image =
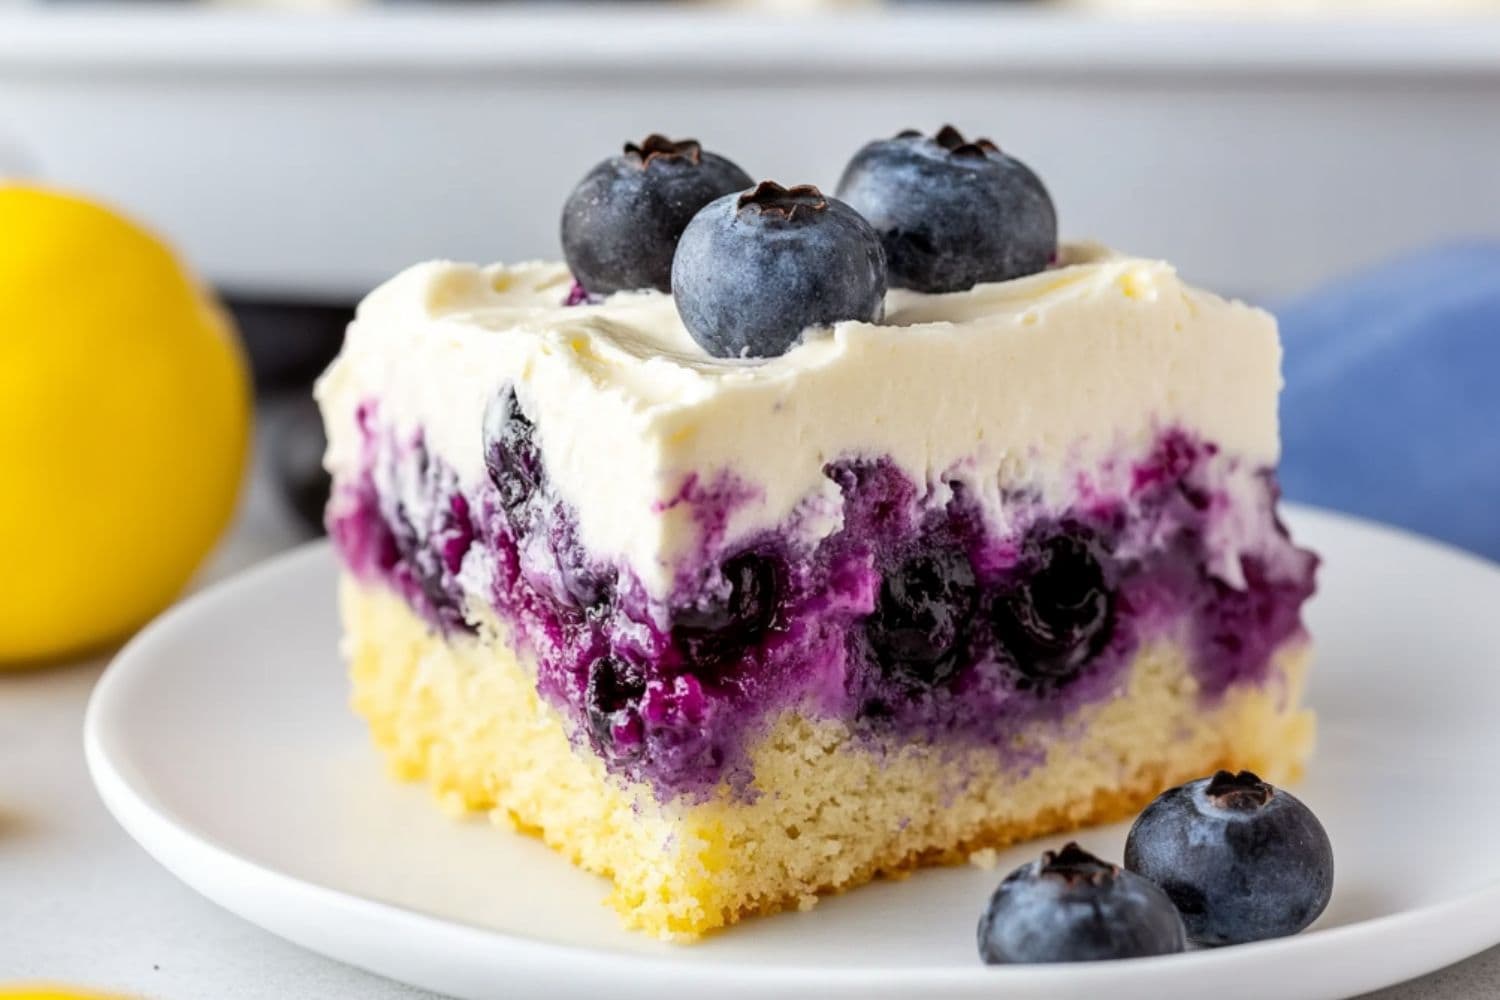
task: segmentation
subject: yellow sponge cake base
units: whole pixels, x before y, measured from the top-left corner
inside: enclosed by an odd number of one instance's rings
[[[735,799],[726,792],[706,802],[659,802],[648,788],[609,776],[596,756],[572,747],[562,718],[536,694],[531,671],[495,633],[443,638],[388,589],[345,579],[340,593],[355,704],[399,776],[428,781],[453,811],[487,810],[496,820],[533,833],[583,867],[614,880],[610,901],[627,925],[667,939],[688,940],[752,914],[813,905],[818,897],[924,864],[961,862],[975,851],[1131,815],[1163,789],[1223,767],[1252,769],[1276,784],[1294,779],[1312,746],[1313,718],[1298,706],[1309,649],[1301,639],[1279,650],[1270,682],[1232,690],[1210,704],[1201,697],[1179,644],[1161,639],[1142,648],[1124,673],[1120,696],[1085,709],[1064,723],[1037,723],[1016,736],[1017,757],[1032,751],[1044,762],[1027,769],[1006,766],[991,747],[940,750],[914,744],[876,753],[839,722],[785,713],[751,751],[757,796]]]

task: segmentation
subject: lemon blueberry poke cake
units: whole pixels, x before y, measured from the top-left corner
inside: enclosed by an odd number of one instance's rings
[[[1299,611],[1312,591],[1315,557],[1292,544],[1277,514],[1279,343],[1272,316],[1185,285],[1169,265],[1088,245],[1058,245],[1052,201],[1021,161],[948,129],[869,143],[851,162],[836,193],[761,183],[696,144],[653,137],[590,172],[563,209],[564,264],[418,264],[368,296],[319,389],[335,486],[327,520],[342,567],[342,611],[356,707],[401,775],[426,778],[450,804],[491,812],[614,882],[611,901],[627,925],[678,940],[919,865],[960,860],[979,849],[1127,815],[1167,787],[1224,766],[1286,781],[1311,749],[1312,721],[1299,702],[1309,650]]]

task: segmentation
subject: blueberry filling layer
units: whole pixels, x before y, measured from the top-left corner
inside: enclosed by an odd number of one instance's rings
[[[1163,634],[1185,639],[1204,698],[1266,679],[1276,647],[1301,631],[1300,608],[1313,589],[1315,556],[1294,547],[1274,515],[1276,485],[1270,473],[1243,476],[1253,495],[1236,494],[1237,516],[1261,519],[1253,553],[1236,556],[1237,574],[1215,574],[1214,524],[1233,508],[1217,477],[1229,461],[1210,444],[1170,431],[1134,467],[1122,496],[1095,496],[1058,512],[1019,492],[1006,506],[1011,527],[998,532],[959,488],[928,492],[887,460],[857,458],[830,464],[825,471],[842,496],[843,528],[809,543],[792,525],[725,548],[716,529],[752,491],[726,474],[714,483],[688,482],[680,496],[705,528],[702,551],[681,563],[671,595],[652,597],[630,570],[593,557],[579,544],[576,512],[550,488],[532,424],[509,390],[496,398],[484,421],[489,481],[466,492],[418,435],[399,437],[381,424],[372,404],[359,412],[366,448],[360,473],[338,483],[329,513],[330,532],[345,564],[359,579],[383,581],[444,634],[459,638],[481,620],[496,619],[536,662],[538,688],[613,773],[649,783],[660,797],[706,795],[723,781],[742,794],[750,789],[747,748],[784,708],[843,720],[872,742],[916,738],[951,747],[987,746],[1013,757],[1016,728],[1032,720],[1057,718],[1118,692],[1123,669],[1144,640]]]

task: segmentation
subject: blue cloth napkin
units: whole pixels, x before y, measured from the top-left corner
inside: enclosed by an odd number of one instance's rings
[[[1500,243],[1464,243],[1426,251],[1373,268],[1277,308],[1285,346],[1286,387],[1281,410],[1284,451],[1280,477],[1287,497],[1390,522],[1500,560]]]

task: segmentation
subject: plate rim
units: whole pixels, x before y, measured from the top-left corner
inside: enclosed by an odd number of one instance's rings
[[[210,585],[169,609],[134,636],[112,659],[90,695],[82,730],[88,772],[104,805],[129,836],[170,873],[215,904],[299,946],[375,973],[404,980],[400,955],[372,964],[316,932],[317,920],[276,919],[245,897],[281,902],[290,911],[307,904],[356,919],[367,929],[385,933],[440,934],[456,942],[444,951],[466,955],[478,948],[489,964],[544,976],[558,968],[569,970],[569,987],[606,982],[619,990],[622,963],[637,987],[681,986],[684,976],[732,980],[736,988],[756,992],[790,985],[819,995],[901,996],[915,989],[955,996],[1002,995],[1007,988],[1041,996],[1068,995],[1097,986],[1115,997],[1160,996],[1165,977],[1187,981],[1264,970],[1267,960],[1317,954],[1319,964],[1335,963],[1351,968],[1337,993],[1315,992],[1297,995],[1334,997],[1391,985],[1439,969],[1500,942],[1500,876],[1451,898],[1302,935],[1222,949],[1112,962],[967,968],[900,965],[831,968],[815,965],[759,965],[740,959],[711,964],[681,963],[673,958],[567,943],[479,926],[294,876],[243,854],[196,827],[156,795],[145,776],[111,755],[111,720],[120,690],[148,679],[155,646],[241,591],[332,558],[327,539],[305,543]],[[1410,530],[1350,514],[1288,502],[1282,512],[1302,522],[1327,521],[1341,528],[1392,536],[1500,576],[1500,563]],[[1415,940],[1426,942],[1419,950],[1380,946]],[[1388,964],[1367,961],[1377,947]]]

